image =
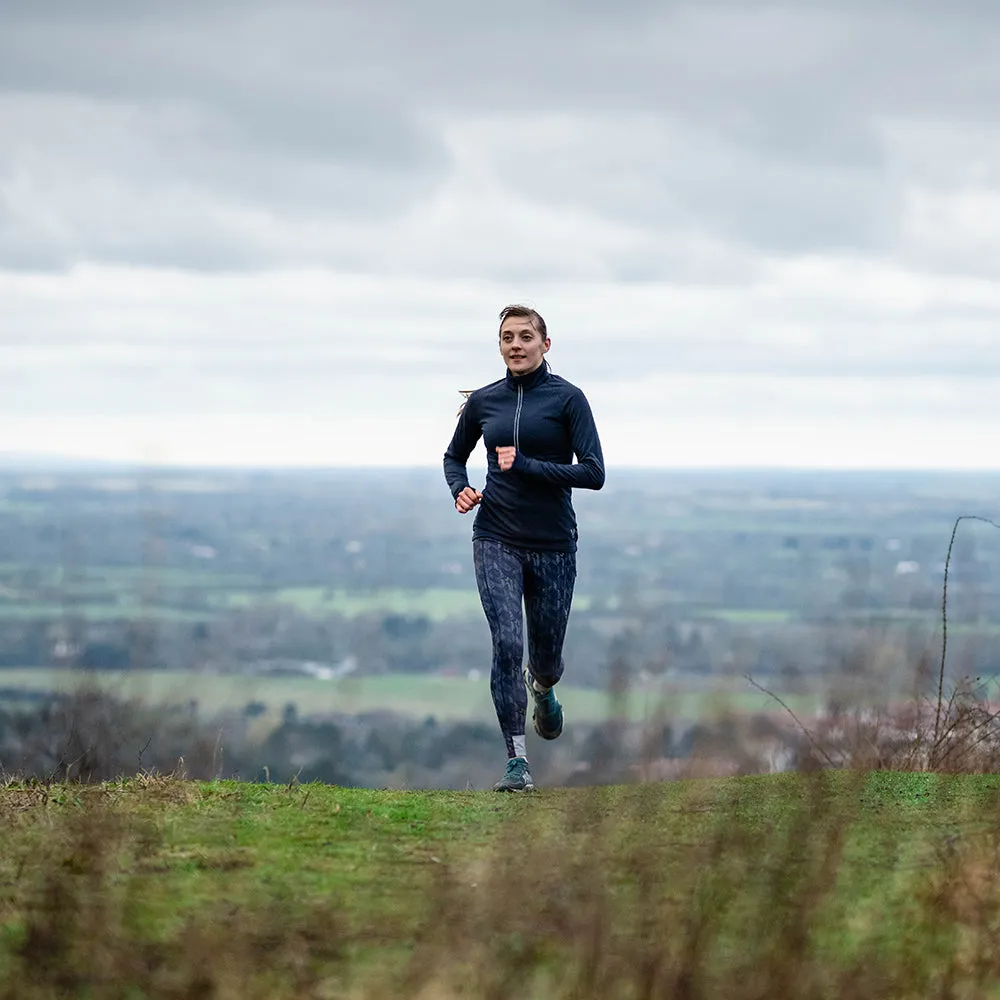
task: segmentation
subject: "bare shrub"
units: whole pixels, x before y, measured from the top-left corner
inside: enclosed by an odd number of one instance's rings
[[[0,733],[0,764],[7,773],[56,779],[98,782],[143,772],[172,772],[183,759],[185,772],[194,778],[208,778],[216,775],[219,755],[217,729],[213,731],[186,708],[171,706],[148,706],[137,698],[120,699],[94,687],[82,686],[71,694],[54,697],[33,712],[11,716]]]

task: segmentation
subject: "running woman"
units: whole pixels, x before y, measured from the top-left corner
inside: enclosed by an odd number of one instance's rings
[[[473,529],[473,559],[479,593],[492,636],[491,692],[508,756],[505,773],[493,788],[498,791],[522,791],[534,788],[526,753],[525,724],[529,692],[534,703],[533,726],[542,739],[556,739],[563,730],[563,711],[553,689],[565,670],[562,651],[576,576],[577,523],[571,500],[571,487],[600,490],[605,480],[602,449],[590,407],[583,391],[551,371],[544,357],[551,345],[543,318],[533,309],[511,304],[500,312],[499,347],[507,368],[504,378],[469,393],[444,458],[444,473],[458,512],[466,514],[478,506]],[[487,452],[487,476],[482,492],[471,487],[467,474],[467,460],[482,436]],[[528,662],[522,673],[523,647],[522,601],[527,620]]]

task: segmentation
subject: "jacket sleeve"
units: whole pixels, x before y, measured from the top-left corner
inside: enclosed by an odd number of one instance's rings
[[[466,487],[470,485],[467,474],[467,462],[482,433],[477,413],[478,407],[475,393],[469,397],[462,410],[452,439],[444,455],[444,475],[453,499]]]
[[[512,469],[527,475],[555,485],[600,490],[605,483],[605,471],[602,450],[595,422],[588,402],[582,391],[577,390],[571,394],[567,401],[565,413],[569,428],[572,449],[577,459],[577,463],[557,463],[538,460],[516,453]]]

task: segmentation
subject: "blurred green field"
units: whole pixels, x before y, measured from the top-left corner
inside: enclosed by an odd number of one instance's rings
[[[381,612],[415,616],[424,616],[434,621],[482,613],[477,591],[473,589],[455,589],[433,588],[422,590],[388,589],[366,592],[353,592],[316,587],[282,588],[273,592],[235,591],[218,595],[217,602],[220,607],[250,607],[256,604],[286,604],[307,615],[335,614],[352,617],[371,612]]]
[[[210,714],[226,710],[241,710],[253,701],[268,706],[263,718],[275,722],[289,704],[303,715],[339,712],[353,714],[382,710],[418,718],[493,722],[495,717],[486,673],[475,679],[422,674],[397,674],[328,680],[306,677],[275,677],[162,671],[120,672],[10,668],[0,670],[0,703],[5,691],[42,692],[48,691],[69,692],[86,683],[122,697],[138,697],[152,704],[185,704],[196,700],[200,712]],[[743,711],[775,711],[774,702],[739,679],[725,683],[663,687],[632,691],[622,705],[624,714],[638,722],[662,712],[676,719],[703,719],[728,708]],[[607,719],[613,710],[608,695],[601,691],[562,684],[559,690],[569,721],[596,722]],[[808,712],[820,707],[820,695],[789,695],[784,698],[796,712]]]
[[[716,609],[711,612],[711,618],[735,624],[784,624],[793,620],[794,616],[791,612],[783,610],[757,609]]]
[[[152,602],[146,603],[137,600],[113,604],[105,603],[69,602],[58,604],[32,603],[0,603],[0,620],[12,620],[17,621],[40,620],[46,621],[71,616],[95,623],[125,620],[150,619],[164,621],[199,622],[213,619],[215,615],[212,611],[178,608],[158,605]]]
[[[52,600],[40,600],[30,591],[23,591],[13,582],[20,567],[0,563],[0,619],[32,619],[59,616],[71,609],[72,613],[92,622],[151,616],[167,621],[211,620],[228,611],[278,605],[288,606],[303,615],[319,617],[338,615],[350,618],[371,613],[423,616],[435,622],[483,614],[476,587],[415,589],[393,588],[363,591],[317,587],[296,587],[269,589],[255,586],[252,578],[237,574],[203,574],[193,570],[149,567],[121,567],[91,571],[80,579],[57,580],[51,571],[41,581]],[[577,594],[574,600],[574,609],[585,612],[592,604],[588,596]]]
[[[277,603],[289,605],[306,615],[338,614],[347,617],[376,612],[425,617],[433,621],[440,621],[457,617],[481,616],[482,610],[478,592],[473,588],[460,589],[430,588],[423,590],[383,589],[367,592],[337,590],[318,587],[283,588],[272,592],[237,591],[217,596],[219,605],[225,607],[246,607],[262,603]],[[575,595],[573,609],[583,611],[590,607],[591,603],[587,595]]]

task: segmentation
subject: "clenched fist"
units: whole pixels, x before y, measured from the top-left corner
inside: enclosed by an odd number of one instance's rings
[[[466,487],[456,496],[456,509],[463,514],[467,513],[480,503],[482,499],[482,493],[470,487]]]
[[[516,454],[516,449],[512,446],[497,446],[496,450],[498,457],[498,463],[501,471],[508,471],[512,466],[514,462]]]

